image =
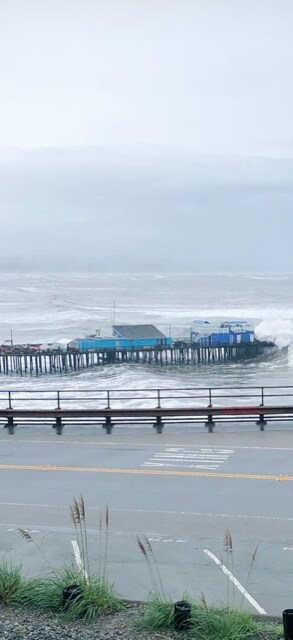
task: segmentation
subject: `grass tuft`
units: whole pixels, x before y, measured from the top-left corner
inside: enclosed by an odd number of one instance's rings
[[[122,600],[115,594],[113,586],[106,581],[98,578],[92,578],[90,582],[81,578],[80,573],[74,568],[68,567],[64,567],[59,570],[54,571],[43,578],[35,578],[28,581],[26,590],[22,596],[21,605],[29,608],[38,609],[45,611],[53,611],[60,614],[67,620],[73,620],[77,618],[82,618],[87,622],[93,621],[101,615],[108,613],[113,613],[122,609],[124,605]],[[79,584],[83,590],[82,594],[65,608],[63,606],[63,592],[64,588],[74,584]]]
[[[191,624],[191,631],[183,637],[193,637],[196,632],[196,640],[278,640],[283,638],[282,629],[281,627],[268,622],[258,623],[249,614],[239,610],[232,610],[228,608],[218,608],[208,607],[205,600],[200,603],[195,603],[186,593],[182,599],[192,603]],[[173,628],[174,612],[174,603],[169,600],[163,600],[156,595],[152,595],[146,606],[144,613],[139,622],[140,627],[154,631],[154,630],[170,632]]]
[[[63,616],[68,620],[72,620],[78,618],[82,618],[87,622],[91,622],[95,620],[103,614],[110,614],[122,610],[124,607],[122,600],[117,597],[111,584],[104,580],[98,578],[96,579],[92,579],[90,583],[83,582],[84,593],[78,598],[63,612]]]
[[[152,594],[147,603],[143,614],[139,621],[139,626],[147,629],[154,630],[169,630],[172,626],[173,622],[174,608],[174,603],[170,600],[163,600],[156,594]]]
[[[13,606],[21,603],[25,592],[27,583],[23,575],[21,566],[14,566],[4,561],[0,566],[0,603],[4,605],[11,605]]]
[[[105,537],[103,553],[102,552],[103,514],[100,515],[99,535],[100,539],[99,550],[99,575],[91,574],[90,567],[88,545],[88,537],[85,502],[82,493],[78,500],[74,497],[69,507],[71,519],[75,529],[77,542],[80,552],[82,567],[78,569],[66,566],[58,570],[49,564],[49,573],[44,577],[38,577],[26,581],[26,587],[23,591],[21,604],[23,606],[58,612],[69,620],[81,617],[87,621],[94,620],[103,613],[111,613],[123,609],[123,601],[115,594],[113,586],[105,579],[107,565],[110,522],[110,514],[108,505],[105,510]],[[65,610],[63,606],[63,590],[72,585],[79,585],[82,589],[82,593],[68,604]],[[27,543],[33,543],[43,556],[42,550],[28,531],[24,529],[18,529],[21,536]]]

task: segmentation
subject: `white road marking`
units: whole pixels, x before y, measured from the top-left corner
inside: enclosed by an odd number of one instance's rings
[[[217,468],[217,466],[209,465],[197,464],[199,465],[195,465],[194,468],[203,469],[212,470],[216,470]],[[170,465],[165,465],[168,466]]]
[[[23,531],[30,533],[28,534],[33,534],[40,533],[40,531],[38,528],[37,530],[33,529],[23,529]],[[7,528],[6,531],[9,532],[19,531],[19,527],[15,527],[11,528]],[[6,525],[1,525],[4,526]]]
[[[30,533],[35,534],[36,533],[40,533],[40,530],[30,530]]]
[[[183,468],[192,469],[200,468],[203,469],[215,470],[217,469],[217,465],[202,465],[198,464],[194,465],[194,464],[175,463],[163,463],[153,462],[151,458],[150,461],[146,462],[142,465],[140,466],[148,466],[163,467],[167,468],[170,467],[174,468],[177,467],[183,469]]]
[[[223,563],[211,552],[207,549],[203,550],[203,551],[222,571],[230,580],[236,587],[240,592],[257,611],[260,615],[267,615],[267,613],[247,591],[243,586],[237,579]]]
[[[111,508],[111,512],[133,513],[157,514],[166,515],[175,515],[200,517],[217,518],[232,518],[254,520],[258,520],[282,522],[293,522],[293,517],[274,516],[243,514],[199,512],[186,511],[166,510],[128,509],[130,508]],[[0,506],[23,507],[68,510],[68,505],[40,504],[36,503],[3,502],[0,502]],[[104,508],[104,505],[100,506],[87,506],[88,511],[99,511]],[[0,524],[0,529],[7,525],[4,524]]]
[[[87,582],[88,580],[88,575],[85,568],[82,560],[81,557],[79,546],[76,540],[71,540],[71,542],[73,549],[75,560],[78,568],[80,572],[84,577]]]
[[[163,452],[159,455],[163,455],[170,456],[170,454],[175,457],[179,457],[182,455],[201,455],[209,457],[210,456],[215,457],[213,456],[226,457],[230,454],[224,453],[223,454],[221,450],[214,449],[213,452],[207,451],[201,448],[194,448],[191,450],[189,450],[185,447],[180,447],[176,452],[170,451],[166,448],[165,452]]]
[[[150,537],[148,537],[148,540],[151,542],[159,542],[160,540],[160,538]]]
[[[283,550],[289,551],[293,551],[293,547],[283,547]]]
[[[167,458],[167,459],[158,457],[160,458],[150,458],[149,461],[154,463],[158,460],[161,466],[175,466],[184,467],[186,463],[194,463],[189,465],[191,468],[196,467],[198,463],[204,463],[211,464],[216,470],[223,461],[217,461],[211,460],[211,461],[203,459],[197,459],[193,460],[189,458],[184,459],[180,460],[176,459],[173,462],[172,459]],[[148,463],[144,462],[142,466],[144,466]]]
[[[151,461],[153,459],[150,459],[150,461],[144,463],[144,466],[150,466],[163,467],[165,466],[164,463],[155,462]]]
[[[175,539],[159,537],[149,537],[148,535],[148,540],[151,542],[167,542],[182,543],[186,543],[191,541],[188,538],[184,539]]]
[[[73,444],[78,446],[83,445],[91,446],[96,445],[97,447],[104,446],[122,446],[127,449],[137,449],[137,447],[150,447],[157,448],[161,447],[166,448],[166,446],[171,447],[178,448],[178,444],[174,444],[169,443],[169,445],[157,443],[148,443],[142,442],[132,443],[112,441],[101,441],[97,440],[93,441],[75,440],[66,440],[62,435],[62,440],[58,440],[58,445],[64,445]],[[227,451],[232,453],[235,449],[244,450],[279,451],[293,451],[293,447],[276,447],[254,446],[240,446],[232,444],[233,449]],[[56,439],[47,441],[48,440],[32,440],[28,439],[22,440],[18,439],[17,435],[12,438],[0,438],[0,442],[6,442],[15,444],[19,443],[24,444],[50,444],[56,446]],[[203,434],[198,434],[200,438],[206,436]],[[185,444],[187,445],[182,444],[181,446],[190,447],[191,445]],[[221,435],[225,437],[225,432]],[[222,451],[228,452],[223,449]],[[206,437],[209,438],[208,434]]]
[[[173,453],[171,456],[170,453],[166,453],[162,452],[163,453],[156,453],[154,454],[156,458],[161,458],[162,460],[165,458],[177,460],[197,460],[203,458],[209,459],[215,460],[213,459],[220,460],[227,460],[228,456],[226,455],[222,456],[218,455],[213,455],[210,453],[203,453],[205,454],[197,453]]]
[[[182,446],[176,447],[166,447],[164,451],[155,453],[146,461],[140,465],[141,467],[150,466],[158,466],[168,468],[172,467],[216,470],[219,466],[225,462],[234,451],[230,449],[223,450],[217,447],[211,448],[194,448]],[[194,463],[192,464],[185,464],[187,463]]]

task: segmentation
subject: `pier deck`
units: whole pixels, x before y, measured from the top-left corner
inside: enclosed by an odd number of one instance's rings
[[[250,343],[242,343],[230,345],[214,345],[202,347],[194,343],[187,344],[183,346],[174,346],[138,349],[109,349],[80,351],[76,350],[70,350],[64,351],[60,350],[32,351],[15,347],[15,348],[0,352],[0,373],[7,375],[13,373],[21,376],[26,375],[58,374],[70,373],[93,367],[122,363],[139,363],[147,365],[171,366],[207,364],[222,361],[237,360],[243,358],[252,358],[275,346],[272,342],[255,341]]]

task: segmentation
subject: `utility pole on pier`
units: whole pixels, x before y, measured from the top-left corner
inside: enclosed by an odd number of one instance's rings
[[[3,344],[5,345],[6,344],[10,344],[11,348],[11,350],[12,350],[14,346],[13,337],[13,332],[11,329],[10,334],[10,339],[5,340]]]

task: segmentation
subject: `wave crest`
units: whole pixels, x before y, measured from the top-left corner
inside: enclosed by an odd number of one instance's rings
[[[288,363],[290,367],[293,367],[293,319],[289,318],[284,319],[282,318],[270,318],[262,321],[255,329],[256,337],[261,340],[268,340],[274,342],[280,350],[287,348],[288,350]]]

